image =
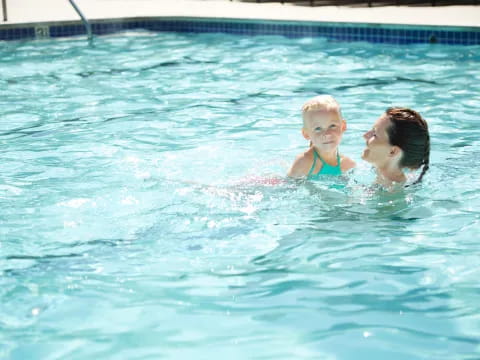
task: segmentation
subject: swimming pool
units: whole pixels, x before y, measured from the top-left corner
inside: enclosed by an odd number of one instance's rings
[[[338,42],[323,39],[203,34],[133,32],[96,39],[94,48],[75,38],[37,42],[10,42],[1,44],[0,150],[2,154],[0,194],[0,357],[15,359],[157,358],[194,359],[472,359],[480,357],[480,297],[478,286],[480,183],[480,121],[478,117],[480,82],[480,46],[398,45]],[[392,104],[413,107],[429,121],[432,139],[431,169],[421,187],[390,195],[368,186],[374,174],[359,158],[364,144],[361,135],[385,109]],[[338,190],[328,182],[269,186],[246,180],[256,176],[283,176],[296,154],[306,146],[300,132],[299,108],[305,100],[319,93],[330,93],[340,101],[348,126],[341,150],[356,160],[359,168]]]

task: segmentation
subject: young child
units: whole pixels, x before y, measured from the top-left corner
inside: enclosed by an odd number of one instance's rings
[[[294,178],[300,178],[305,177],[310,180],[318,180],[324,175],[340,175],[355,166],[355,162],[349,158],[340,154],[338,148],[343,134],[346,129],[346,123],[341,114],[340,107],[336,100],[331,95],[322,95],[312,98],[303,105],[302,110],[303,125],[302,132],[305,139],[310,141],[310,148],[297,157],[287,175]]]

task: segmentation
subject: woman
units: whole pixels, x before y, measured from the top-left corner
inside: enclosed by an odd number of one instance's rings
[[[423,166],[419,177],[414,183],[419,183],[429,167],[430,141],[427,122],[415,111],[407,108],[395,107],[386,110],[386,112],[377,120],[372,129],[364,134],[366,142],[366,148],[363,153],[362,158],[372,164],[377,169],[377,183],[387,187],[390,187],[396,183],[405,183],[407,179],[404,173],[404,168],[417,169]]]

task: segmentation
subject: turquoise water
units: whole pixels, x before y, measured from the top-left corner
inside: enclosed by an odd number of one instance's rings
[[[0,43],[0,221],[0,358],[21,359],[480,359],[480,245],[478,238],[480,227],[480,119],[480,47],[425,45],[398,46],[326,41],[322,39],[135,32],[96,39],[93,49],[82,39]],[[420,111],[430,123],[432,142],[431,168],[422,185],[392,195],[370,186],[375,174],[359,157],[365,144],[361,136],[390,104],[408,106]],[[255,177],[283,177],[295,156],[308,146],[301,135],[299,109],[304,101],[321,92],[337,97],[349,125],[340,150],[357,161],[358,169],[336,187],[329,182],[269,185],[256,182]]]

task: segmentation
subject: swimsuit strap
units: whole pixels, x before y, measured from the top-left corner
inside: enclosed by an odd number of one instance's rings
[[[314,149],[314,154],[319,158],[323,165],[327,165],[327,166],[332,168],[336,168],[340,166],[340,156],[338,150],[337,151],[337,165],[335,166],[333,166],[329,164],[325,161],[323,159],[320,155],[320,154],[317,153],[316,149]]]
[[[337,147],[337,165],[336,167],[340,169],[341,169],[341,166],[340,155]]]
[[[320,175],[341,175],[341,163],[340,156],[338,150],[337,151],[337,165],[333,166],[325,162],[322,158],[318,153],[314,147],[314,160],[311,168],[307,176],[307,177],[312,178],[313,178]],[[322,163],[322,167],[319,172],[318,171],[315,175],[313,172],[316,164],[316,159],[318,158]]]
[[[311,167],[307,176],[307,178],[312,176],[316,163],[318,157],[319,159],[319,155],[318,155],[316,150],[315,149],[314,147],[314,158],[313,163]],[[323,164],[323,161],[320,157],[320,159],[322,162]]]

